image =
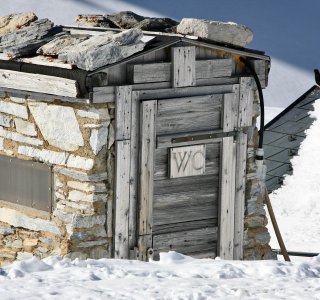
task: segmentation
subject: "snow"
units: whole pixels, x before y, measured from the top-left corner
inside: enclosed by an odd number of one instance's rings
[[[315,102],[315,110],[310,114],[317,119],[308,130],[306,139],[302,143],[298,155],[294,157],[291,161],[293,168],[293,174],[285,178],[283,186],[270,195],[270,199],[285,243],[287,248],[292,251],[315,252],[320,254],[320,183],[319,179],[320,153],[320,99]],[[271,224],[268,226],[272,237],[271,242],[271,246],[279,249]]]
[[[0,270],[0,292],[2,300],[17,299],[96,299],[211,299],[320,299],[320,255],[307,262],[289,263],[278,261],[228,261],[217,259],[196,259],[174,252],[161,253],[159,262],[145,262],[122,260],[103,259],[97,260],[70,260],[66,258],[52,257],[41,260],[34,258],[21,262],[16,262]]]

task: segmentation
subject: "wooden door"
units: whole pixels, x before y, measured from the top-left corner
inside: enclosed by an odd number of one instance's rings
[[[232,109],[233,105],[237,100],[237,94],[217,94],[144,101],[141,103],[140,120],[140,168],[139,197],[140,201],[138,235],[140,256],[145,259],[148,254],[156,257],[159,252],[172,250],[196,257],[214,257],[218,254],[226,258],[233,256],[234,207],[235,187],[236,135],[235,128],[236,121]]]

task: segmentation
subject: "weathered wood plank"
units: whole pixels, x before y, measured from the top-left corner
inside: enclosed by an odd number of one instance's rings
[[[127,141],[116,141],[116,162],[115,197],[115,225],[114,246],[115,258],[120,258],[125,259],[129,257],[129,217],[130,195],[129,187],[130,185],[130,141],[126,140]]]
[[[239,127],[244,127],[253,125],[252,124],[253,100],[252,78],[250,77],[244,77],[240,78],[239,105],[239,121],[238,123]]]
[[[29,64],[42,65],[46,66],[55,67],[67,69],[73,69],[73,68],[72,64],[65,63],[65,62],[56,58],[54,58],[50,57],[50,58],[42,56],[33,56],[35,57],[19,58],[15,59],[15,61],[27,63]],[[0,60],[9,60],[11,59],[7,54],[1,53],[0,54]]]
[[[33,92],[49,94],[65,96],[70,97],[77,97],[79,94],[79,89],[78,84],[76,80],[67,79],[59,77],[37,74],[27,73],[9,70],[0,70],[0,87]]]
[[[222,101],[223,95],[215,94],[211,95],[197,96],[191,97],[179,98],[175,98],[164,100],[158,100],[158,115],[171,114],[181,114],[193,112],[203,112],[204,109],[210,107],[210,109],[216,109],[217,111],[221,111]]]
[[[140,139],[140,177],[139,192],[140,198],[139,221],[139,236],[144,236],[151,235],[152,231],[153,196],[153,184],[154,162],[155,140],[155,122],[157,101],[154,100],[141,103],[141,109],[140,116],[141,114]],[[143,254],[152,244],[144,245],[144,246],[140,242],[139,251]],[[144,241],[152,241],[148,238],[143,238]]]
[[[219,256],[224,259],[233,259],[234,237],[234,208],[235,186],[234,172],[235,170],[235,147],[233,141],[233,137],[225,137],[222,142],[222,161],[220,177],[221,178],[220,191],[220,200],[219,223]]]
[[[195,252],[200,252],[204,250],[211,250],[213,253],[216,247],[217,235],[218,227],[206,227],[208,228],[196,229],[197,230],[184,231],[172,233],[155,235],[153,238],[154,249],[160,251],[165,251],[174,250],[184,254],[187,254]]]
[[[208,144],[214,143],[221,142],[225,134],[223,133],[222,129],[217,129],[219,130],[212,130],[196,132],[190,132],[173,134],[159,135],[157,137],[157,148],[166,148],[170,147],[179,146],[192,145],[201,143]],[[177,141],[177,139],[182,139],[181,141]],[[222,137],[215,137],[215,135],[220,136]]]
[[[233,117],[232,118],[233,121],[232,128],[233,126],[234,130],[238,130],[239,128],[238,129],[239,109],[240,89],[240,84],[235,84],[233,87],[233,92],[234,96],[232,99],[232,103],[231,108]]]
[[[145,90],[141,91],[140,99],[143,100],[161,99],[165,99],[177,97],[186,97],[215,94],[232,93],[233,91],[233,84],[223,84],[221,85],[207,86],[193,87],[177,88],[167,89]]]
[[[236,153],[235,189],[235,198],[234,213],[235,211],[234,220],[234,244],[233,257],[235,260],[239,260],[243,259],[243,250],[244,228],[244,221],[245,199],[246,175],[247,147],[247,134],[240,132],[237,140]]]
[[[163,62],[161,63],[139,64],[131,64],[127,66],[128,70],[129,78],[128,78],[133,84],[141,83],[169,82],[172,78],[172,62]],[[197,83],[203,79],[215,78],[222,77],[227,77],[231,76],[232,70],[232,59],[214,59],[212,60],[199,60],[195,61],[195,79]]]
[[[159,195],[172,193],[183,192],[190,192],[195,190],[204,189],[209,186],[218,187],[219,185],[219,175],[201,175],[203,176],[189,177],[182,178],[168,179],[158,180],[154,182],[154,195]]]
[[[204,228],[207,227],[217,227],[218,225],[218,218],[213,218],[211,215],[209,219],[194,220],[191,222],[185,222],[169,224],[155,225],[154,223],[153,230],[153,234],[161,234],[175,232],[182,231],[186,231]]]
[[[206,187],[208,188],[190,192],[183,192],[158,195],[154,196],[154,226],[184,222],[191,222],[197,220],[209,219],[218,217],[218,187]],[[173,224],[171,228],[175,228]]]
[[[139,92],[132,92],[132,106],[131,129],[131,136],[130,163],[130,198],[129,221],[129,248],[132,250],[137,243],[137,239],[136,235],[137,231],[137,220],[138,198],[138,177],[139,169],[138,165],[139,161],[139,123],[140,111]]]
[[[18,90],[8,88],[4,88],[0,87],[0,93],[5,96],[6,95],[10,97],[16,97],[28,99],[28,101],[34,101],[51,102],[58,101],[70,103],[89,104],[91,100],[84,98],[66,97],[64,96],[54,95],[42,93],[33,92]]]
[[[113,86],[107,86],[105,87],[93,87],[93,91],[91,95],[92,102],[95,103],[110,103],[115,102],[116,94],[115,96],[116,90],[117,89]]]
[[[213,130],[214,129],[221,129],[221,112],[216,110],[215,108],[207,107],[199,107],[196,109],[200,111],[186,113],[181,115],[177,113],[178,114],[159,115],[157,119],[156,129],[158,134],[172,134],[176,132],[181,133],[185,132]]]
[[[120,86],[116,88],[116,95],[115,130],[115,140],[121,140],[130,139],[131,133],[131,95],[132,91],[131,86]]]
[[[195,61],[195,46],[189,47],[175,47],[171,48],[172,50],[172,75],[173,73],[172,79],[172,83],[173,87],[179,87],[194,86],[196,83],[196,79],[195,72],[196,74]]]

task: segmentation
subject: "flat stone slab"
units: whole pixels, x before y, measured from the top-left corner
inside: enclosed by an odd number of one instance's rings
[[[23,13],[11,14],[9,15],[0,17],[0,36],[6,34],[10,33],[29,25],[32,22],[37,20],[38,19],[36,15],[32,12],[25,12]]]
[[[244,25],[228,22],[212,21],[199,19],[183,18],[181,22],[177,27],[177,33],[196,36],[219,42],[224,43],[232,44],[237,46],[244,47],[252,41],[253,37],[253,33],[251,29]]]
[[[79,68],[89,71],[92,71],[100,67],[120,61],[144,49],[145,43],[141,41],[143,35],[141,29],[130,29],[120,33],[114,34],[109,32],[89,38],[89,39],[69,48],[65,53],[61,53],[58,58],[67,62],[75,65]]]
[[[51,145],[63,150],[70,151],[76,151],[79,147],[84,145],[84,141],[82,136],[78,122],[76,118],[74,110],[70,107],[61,106],[57,105],[49,105],[44,103],[36,102],[29,102],[28,105],[37,125],[39,128],[43,136],[48,142]]]

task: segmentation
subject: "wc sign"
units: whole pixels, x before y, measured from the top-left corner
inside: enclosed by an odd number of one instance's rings
[[[169,152],[170,156],[169,160],[170,162],[170,175],[169,173],[170,178],[177,178],[181,177],[201,175],[205,173],[205,162],[206,150],[205,145],[193,145],[195,146],[178,147],[174,148],[170,148]]]

